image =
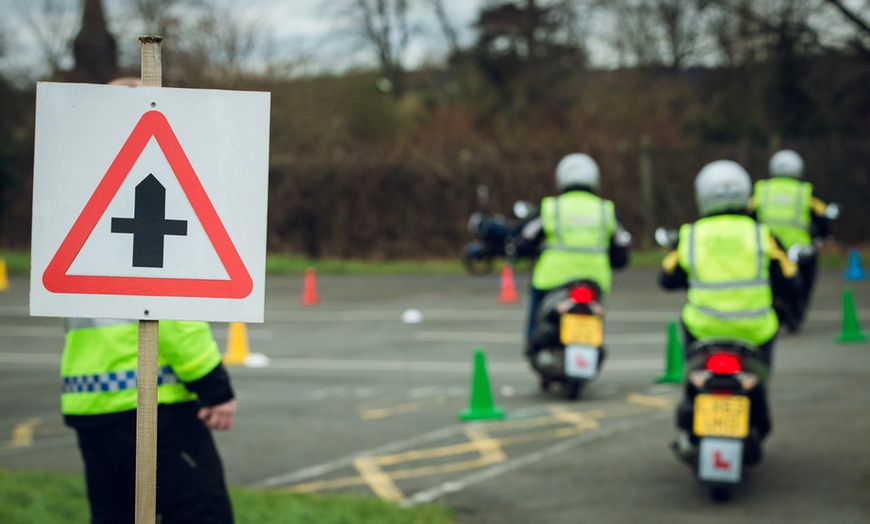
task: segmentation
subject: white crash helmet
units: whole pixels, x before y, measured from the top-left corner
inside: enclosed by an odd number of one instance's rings
[[[695,181],[695,193],[697,206],[701,216],[706,216],[713,213],[731,210],[742,210],[746,208],[752,189],[752,183],[750,177],[744,168],[734,161],[726,160],[719,160],[710,163],[703,167],[698,174]]]
[[[801,156],[793,150],[780,150],[773,155],[769,162],[769,172],[770,176],[779,177],[783,177],[802,178],[804,166]]]
[[[597,164],[590,156],[580,153],[568,154],[557,164],[555,176],[557,189],[561,191],[571,186],[584,186],[589,188],[594,191],[598,190],[599,186],[600,172]]]

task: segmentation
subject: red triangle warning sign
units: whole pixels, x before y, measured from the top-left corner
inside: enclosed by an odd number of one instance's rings
[[[42,280],[47,291],[58,293],[213,298],[246,298],[254,288],[252,279],[177,138],[164,115],[157,111],[149,111],[141,117],[45,270]],[[229,280],[117,276],[68,275],[69,269],[148,143],[153,137],[157,142],[228,275]]]

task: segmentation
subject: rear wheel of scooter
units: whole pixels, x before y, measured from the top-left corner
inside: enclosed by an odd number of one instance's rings
[[[722,503],[726,502],[730,499],[731,495],[731,488],[724,486],[715,486],[710,488],[710,495],[713,501],[718,503]]]
[[[585,382],[581,380],[567,380],[563,385],[563,389],[564,397],[569,400],[575,400],[579,398],[582,392],[583,387],[585,384]]]

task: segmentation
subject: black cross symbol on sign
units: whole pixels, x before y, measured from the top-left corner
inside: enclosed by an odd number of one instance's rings
[[[166,194],[165,187],[150,173],[145,179],[136,186],[135,193],[134,218],[112,218],[111,232],[133,234],[133,267],[163,267],[164,251],[164,235],[187,236],[187,221],[181,220],[165,220]]]

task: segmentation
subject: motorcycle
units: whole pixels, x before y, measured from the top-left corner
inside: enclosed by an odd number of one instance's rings
[[[722,338],[698,340],[688,347],[684,385],[684,395],[677,408],[677,426],[681,431],[672,448],[678,457],[692,468],[697,478],[709,488],[711,497],[718,502],[728,501],[733,488],[741,483],[745,466],[755,466],[762,460],[761,441],[770,428],[765,391],[770,372],[759,348],[743,340]],[[677,230],[658,228],[655,232],[656,242],[663,247],[674,248],[680,235]]]
[[[814,229],[811,230],[812,242],[808,244],[795,244],[789,247],[786,253],[789,260],[796,264],[804,287],[799,304],[787,304],[779,299],[774,300],[774,308],[781,323],[791,333],[798,332],[804,319],[815,281],[814,274],[818,252],[824,243],[824,239]],[[841,213],[841,206],[836,203],[831,203],[826,206],[824,214],[825,218],[831,221],[838,219]]]
[[[678,405],[677,424],[682,431],[673,447],[678,456],[692,467],[698,479],[709,487],[711,497],[719,503],[729,499],[733,488],[741,482],[745,467],[757,465],[761,459],[761,440],[769,429],[764,386],[769,378],[769,369],[761,358],[757,347],[738,340],[724,339],[699,341],[689,348],[684,400]]]
[[[565,397],[570,400],[578,399],[586,383],[598,377],[606,354],[603,343],[603,331],[604,308],[601,302],[601,288],[592,280],[577,280],[565,284],[549,292],[543,299],[535,320],[535,330],[529,342],[527,357],[532,368],[540,377],[540,386],[543,391],[548,391],[553,383],[559,384]]]
[[[522,228],[535,214],[535,207],[524,201],[518,201],[513,205],[514,218],[510,219],[500,214],[494,214],[490,212],[489,191],[488,186],[480,185],[477,189],[477,197],[481,209],[472,213],[469,219],[467,227],[474,239],[463,248],[461,259],[464,267],[469,274],[479,276],[491,274],[498,258],[514,261],[519,259],[533,260],[533,254],[518,252],[515,246],[514,239],[519,233]]]

